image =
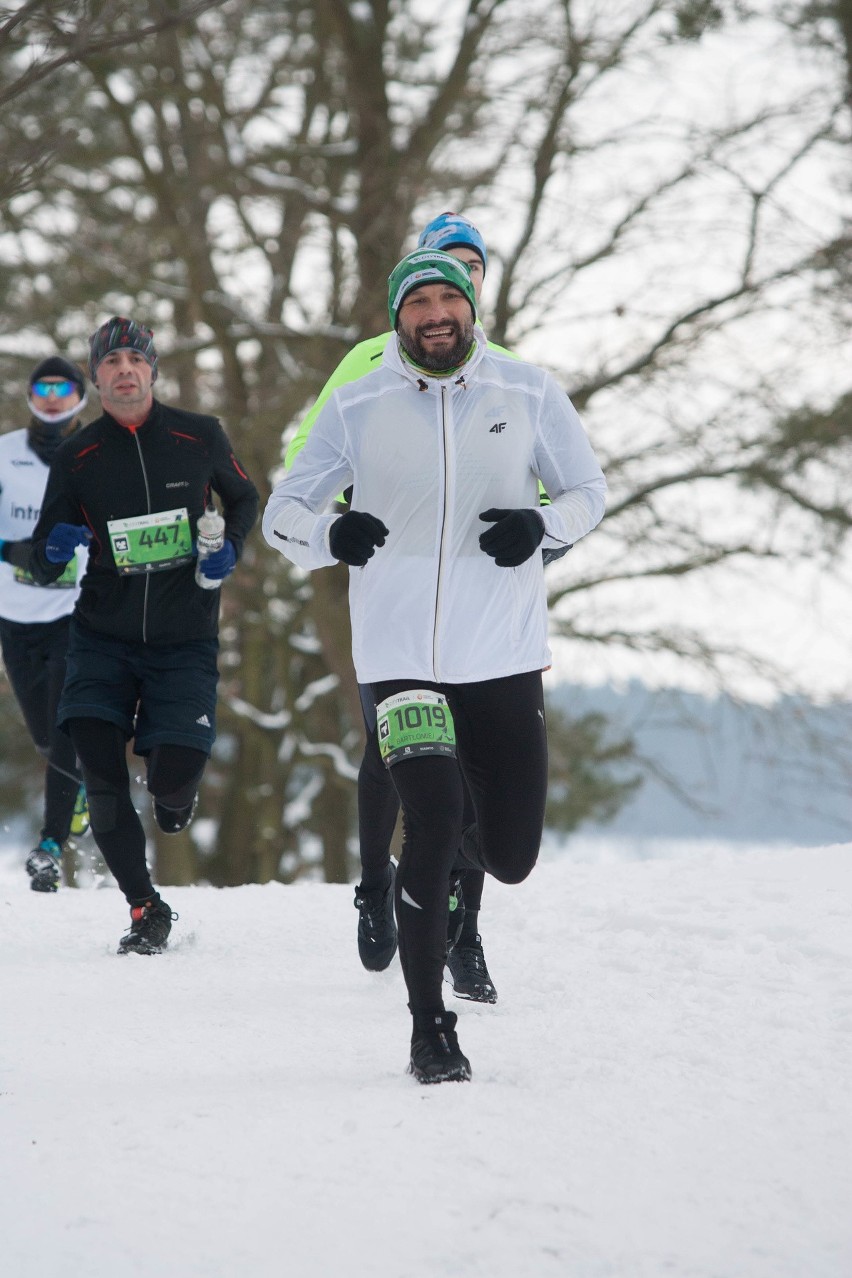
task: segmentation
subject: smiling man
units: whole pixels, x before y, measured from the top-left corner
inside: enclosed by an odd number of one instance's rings
[[[358,823],[361,876],[353,899],[358,912],[357,943],[360,962],[369,971],[384,971],[397,953],[397,933],[393,900],[394,867],[390,851],[400,805],[395,787],[381,759],[376,733],[375,708],[369,686],[358,685],[365,725],[365,744],[358,775]],[[452,867],[448,891],[447,968],[454,993],[461,998],[489,1004],[497,1001],[497,989],[487,966],[479,924],[485,874],[464,864],[459,857]],[[422,228],[417,246],[445,251],[462,263],[467,271],[478,303],[484,281],[488,257],[484,237],[466,216],[450,211],[437,215]],[[388,332],[362,340],[342,359],[302,421],[287,449],[285,463],[289,469],[303,447],[321,409],[335,388],[361,378],[377,367],[387,344],[394,335]],[[465,788],[465,801],[472,821],[469,794]],[[554,556],[564,554],[564,549],[546,552]]]
[[[241,466],[218,419],[167,406],[153,396],[159,363],[152,330],[131,319],[113,316],[90,339],[90,373],[101,398],[103,414],[59,449],[52,465],[40,518],[33,535],[31,566],[36,579],[46,584],[58,580],[79,545],[89,546],[88,564],[71,624],[67,672],[57,718],[76,748],[88,794],[93,836],[131,909],[131,927],[119,944],[119,953],[155,954],[166,946],[173,913],[154,889],[145,858],[145,833],[131,798],[125,744],[133,737],[135,753],[145,757],[155,819],[164,833],[179,833],[192,819],[198,788],[215,736],[219,591],[197,585],[194,559],[197,523],[217,493],[225,520],[225,545],[204,560],[204,579],[220,582],[231,573],[257,514],[258,494]]]
[[[405,293],[398,309],[397,328],[400,344],[408,358],[417,366],[431,372],[446,373],[460,367],[473,347],[475,311],[469,297],[449,280],[441,283],[426,283]]]
[[[541,547],[573,544],[592,530],[603,516],[606,484],[582,425],[568,398],[547,372],[489,348],[475,320],[476,296],[468,270],[441,250],[420,250],[404,258],[389,276],[388,306],[393,332],[377,370],[331,393],[289,475],[277,485],[267,505],[262,528],[268,543],[304,569],[316,569],[342,560],[350,566],[350,605],[357,681],[371,686],[381,752],[402,804],[405,836],[394,889],[400,955],[413,1021],[409,1068],[420,1083],[470,1079],[471,1065],[458,1044],[455,1013],[445,1011],[442,995],[449,872],[460,846],[471,865],[507,883],[520,883],[536,864],[543,826],[548,765],[541,672],[551,664]],[[326,502],[352,484],[352,509],[344,515],[326,513]],[[466,825],[460,768],[470,790],[476,820]],[[553,503],[539,508],[539,482],[543,483]]]

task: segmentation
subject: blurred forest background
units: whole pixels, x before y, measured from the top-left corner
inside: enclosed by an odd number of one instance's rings
[[[780,643],[749,642],[747,629],[676,606],[694,582],[751,580],[806,570],[848,584],[851,387],[846,342],[852,289],[849,228],[852,3],[718,0],[444,0],[261,0],[38,3],[0,4],[0,419],[4,431],[26,425],[25,382],[35,360],[56,350],[84,361],[87,335],[111,313],[129,313],[156,329],[161,399],[219,415],[265,500],[280,464],[283,442],[343,354],[361,338],[386,329],[386,275],[428,219],[446,208],[466,212],[490,245],[482,315],[490,338],[553,370],[581,412],[610,484],[610,510],[601,528],[548,571],[554,635],[575,672],[595,650],[667,658],[725,684],[747,672],[771,696],[796,682]],[[223,594],[220,741],[203,789],[198,822],[182,837],[156,841],[159,882],[235,884],[321,872],[332,882],[352,878],[355,788],[363,731],[349,653],[345,569],[299,574],[255,536]],[[623,722],[599,710],[552,706],[554,828],[613,817],[641,780],[642,760]],[[39,775],[5,680],[0,688],[0,805],[5,816],[37,804]]]

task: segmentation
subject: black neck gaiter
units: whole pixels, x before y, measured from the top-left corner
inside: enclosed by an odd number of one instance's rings
[[[30,447],[44,464],[49,466],[60,444],[78,428],[79,422],[76,417],[61,422],[49,423],[44,422],[32,417],[28,429],[28,442]]]

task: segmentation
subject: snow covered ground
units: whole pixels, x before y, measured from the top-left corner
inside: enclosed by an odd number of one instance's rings
[[[351,888],[323,885],[171,889],[166,898],[180,914],[169,954],[154,958],[114,955],[127,910],[115,889],[30,893],[22,871],[23,849],[0,856],[0,1270],[10,1278],[281,1278],[847,1278],[852,1272],[852,845],[820,849],[676,847],[663,856],[626,860],[615,846],[574,844],[574,854],[546,856],[527,884],[512,889],[488,883],[481,926],[500,1001],[494,1008],[449,1001],[460,1013],[460,1040],[473,1065],[473,1083],[422,1087],[406,1076],[408,1017],[398,963],[381,976],[365,973],[357,960]]]

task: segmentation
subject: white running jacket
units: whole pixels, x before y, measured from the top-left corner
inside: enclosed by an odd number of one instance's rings
[[[597,525],[604,513],[606,483],[577,413],[557,383],[542,369],[487,349],[484,333],[476,328],[477,349],[460,374],[447,378],[422,376],[401,358],[396,340],[389,341],[378,369],[336,390],[322,410],[290,472],[273,490],[263,516],[266,541],[298,566],[312,570],[335,563],[329,548],[329,528],[339,514],[324,513],[331,498],[353,484],[352,509],[371,513],[385,524],[390,534],[364,568],[350,568],[350,605],[355,669],[359,683],[411,677],[446,683],[476,682],[546,668],[551,664],[542,558],[539,551],[518,568],[499,567],[479,546],[478,538],[490,525],[478,517],[490,507],[538,509],[546,526],[543,547],[575,543]],[[538,508],[539,478],[553,504]]]

